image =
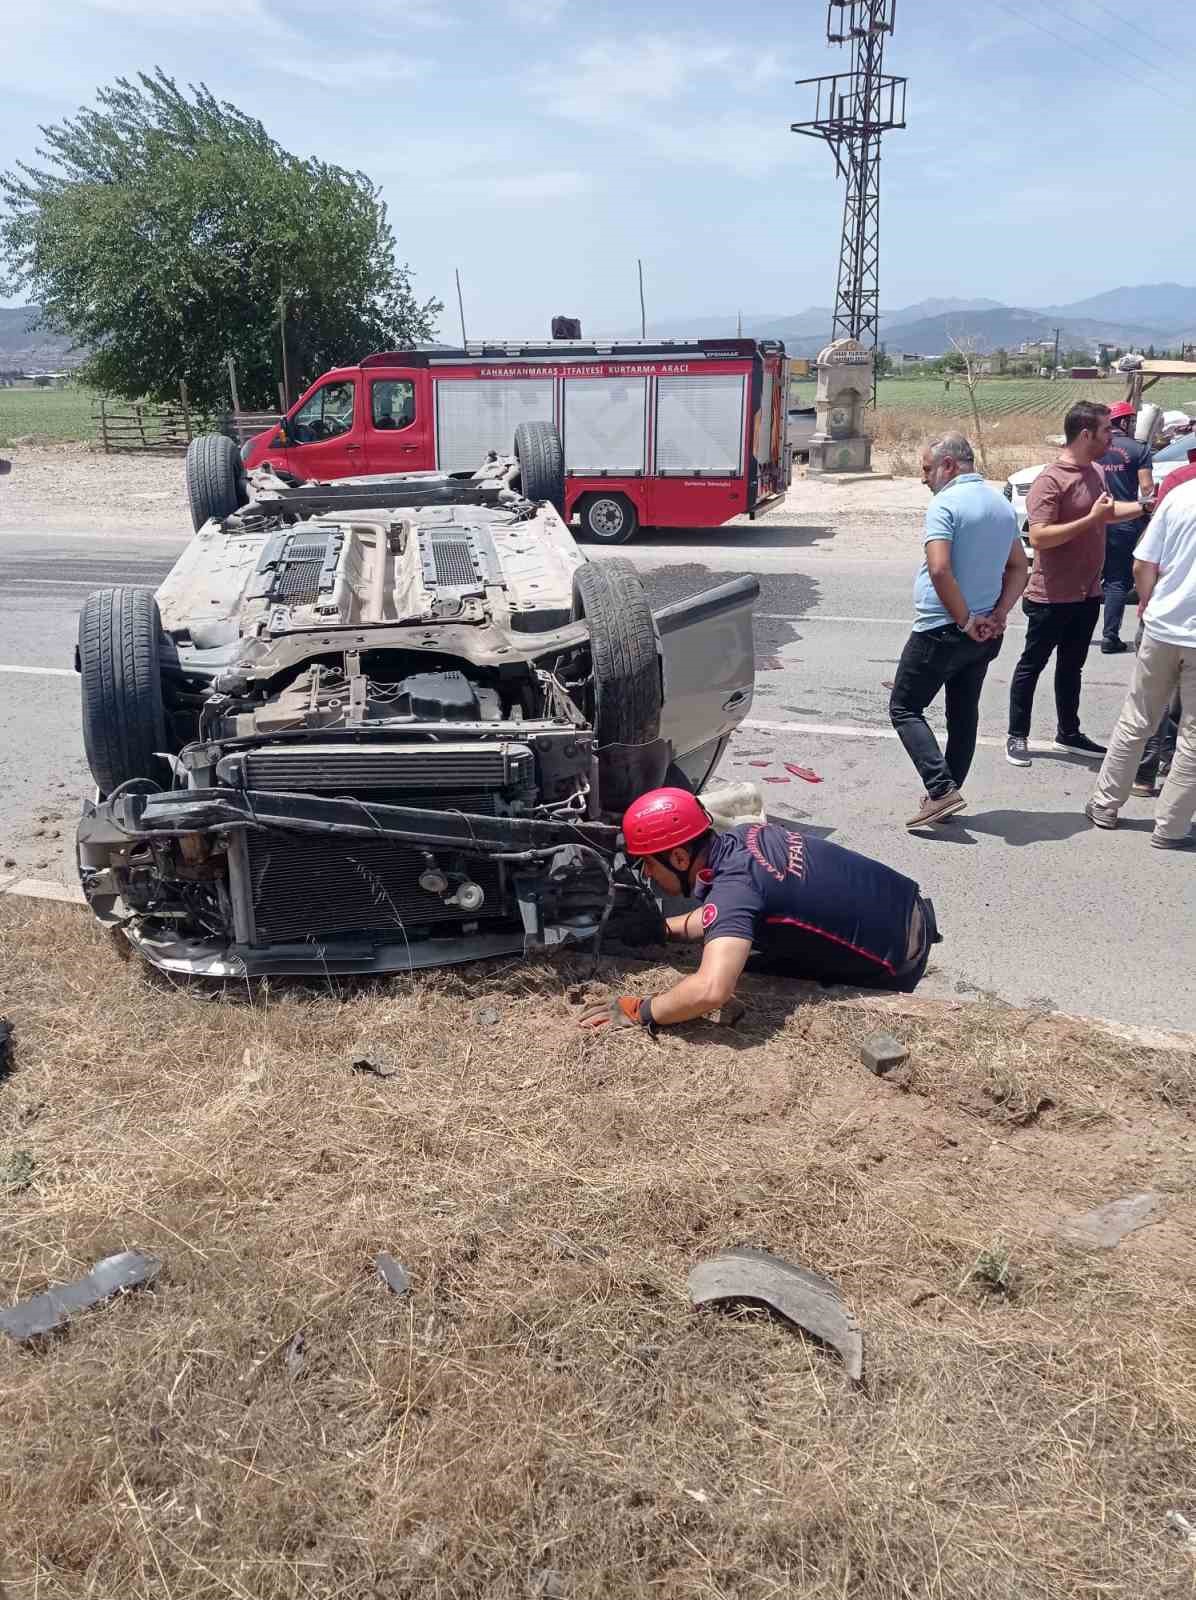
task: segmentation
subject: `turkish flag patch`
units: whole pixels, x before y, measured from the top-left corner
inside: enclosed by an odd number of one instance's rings
[[[702,925],[704,929],[708,929],[713,925],[717,918],[718,914],[718,909],[716,905],[712,904],[708,904],[703,908],[702,915]]]

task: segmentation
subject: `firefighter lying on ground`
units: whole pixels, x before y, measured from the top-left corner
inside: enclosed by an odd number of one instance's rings
[[[673,1025],[706,1015],[728,1004],[750,957],[751,970],[826,983],[912,992],[924,974],[932,944],[940,941],[932,905],[912,880],[875,861],[812,834],[803,834],[776,824],[749,824],[717,832],[700,800],[683,789],[661,788],[642,796],[629,807],[622,822],[627,854],[638,862],[641,873],[664,894],[699,899],[698,908],[666,921],[669,942],[705,942],[699,970],[659,996],[623,996],[581,1019],[582,1028]]]

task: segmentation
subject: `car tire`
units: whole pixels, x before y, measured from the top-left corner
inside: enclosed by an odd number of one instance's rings
[[[163,701],[160,652],[161,622],[153,590],[126,585],[97,589],[86,597],[79,617],[78,662],[81,678],[82,720],[86,757],[94,780],[105,795],[131,779],[158,781],[165,775],[159,753],[167,749],[166,721]]]
[[[594,686],[592,719],[600,748],[613,744],[648,744],[659,736],[662,693],[655,627],[650,604],[639,574],[629,560],[614,558],[580,566],[574,576],[574,616],[588,621]]]
[[[627,495],[598,493],[586,497],[580,509],[581,536],[585,540],[608,545],[624,544],[633,538],[638,529],[638,519],[635,507]]]
[[[194,527],[197,531],[210,519],[220,520],[232,514],[248,501],[245,470],[237,445],[224,434],[206,434],[193,439],[188,447],[185,463],[185,479]]]
[[[526,499],[534,502],[549,501],[563,519],[565,512],[565,473],[563,447],[558,429],[551,422],[530,422],[517,425],[514,437],[514,452],[520,466],[520,491]]]

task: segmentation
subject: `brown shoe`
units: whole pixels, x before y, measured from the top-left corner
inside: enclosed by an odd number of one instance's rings
[[[907,829],[936,824],[945,820],[953,814],[964,808],[966,804],[964,797],[958,789],[952,788],[945,794],[936,798],[926,796],[918,814],[906,822]]]

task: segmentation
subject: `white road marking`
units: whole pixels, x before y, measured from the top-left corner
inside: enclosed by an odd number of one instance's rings
[[[0,664],[0,673],[39,676],[61,676],[75,678],[77,675],[73,669]]]
[[[833,615],[812,612],[803,614],[775,614],[763,613],[755,614],[757,620],[776,620],[794,623],[820,622],[836,624],[853,624],[891,626],[899,627],[907,631],[911,631],[911,622],[906,618]],[[1026,624],[1008,623],[1007,631],[1025,631]]]
[[[745,730],[786,734],[864,739],[896,740],[898,736],[894,730],[879,727],[749,719],[744,720],[740,725]],[[1005,737],[978,737],[977,746],[1004,750],[1006,742]],[[1031,741],[1028,748],[1032,751],[1048,751],[1055,747],[1050,744]]]

